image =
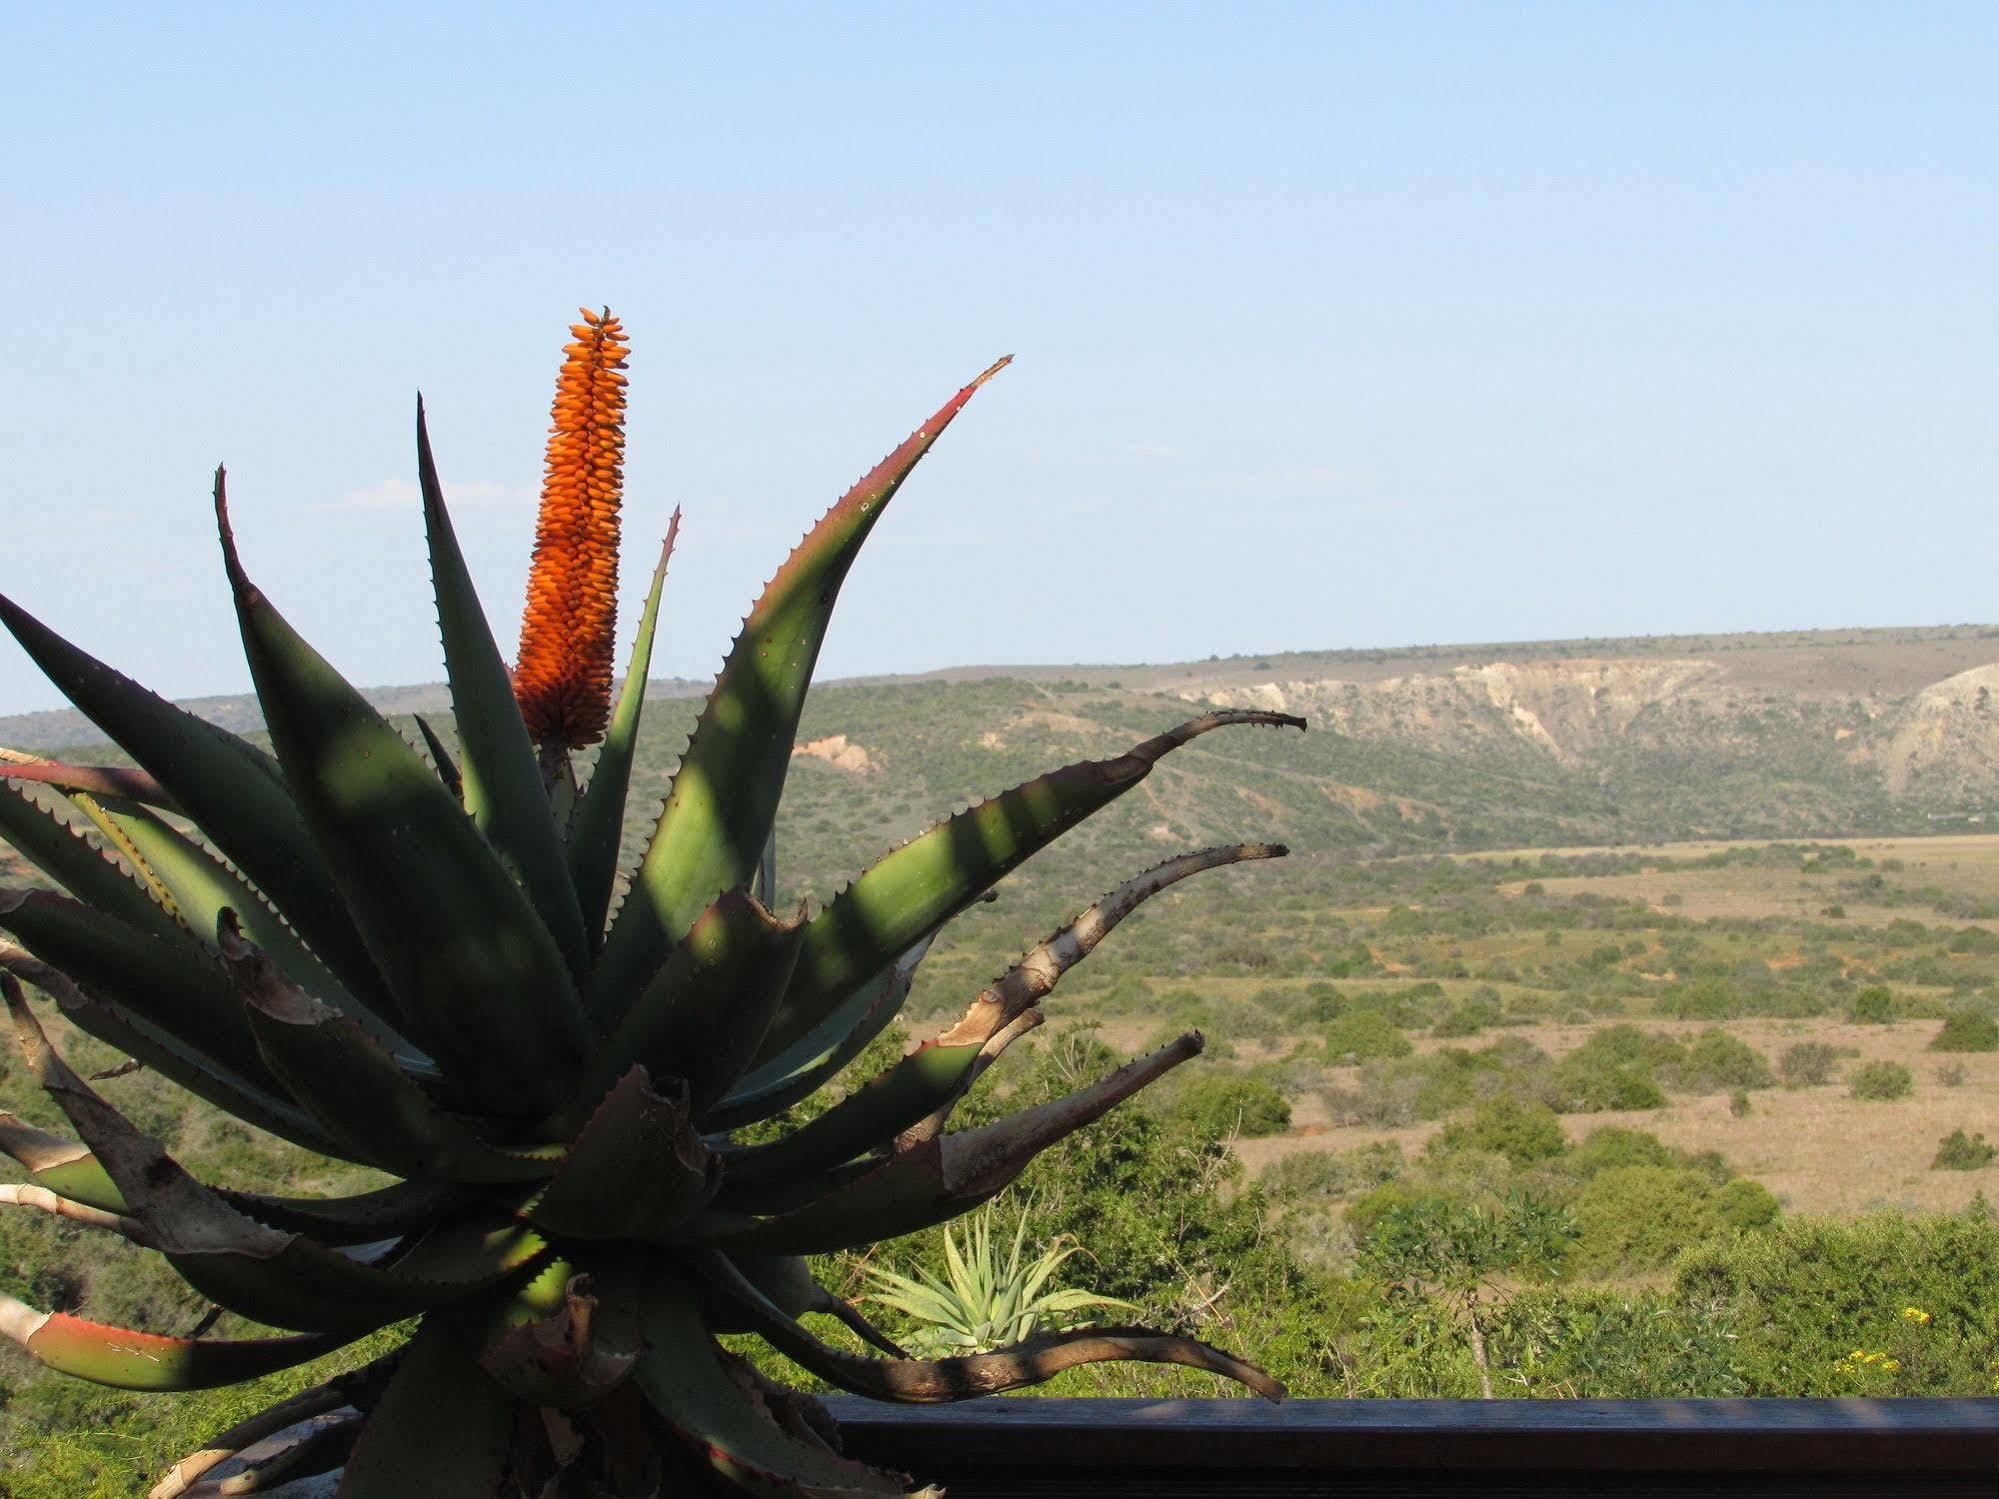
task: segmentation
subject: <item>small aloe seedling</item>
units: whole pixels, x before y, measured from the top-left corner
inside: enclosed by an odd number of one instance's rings
[[[222,473],[213,489],[223,560],[272,753],[173,707],[0,599],[0,619],[50,678],[138,764],[135,771],[32,761],[0,765],[0,833],[63,889],[0,892],[0,982],[27,1064],[75,1130],[74,1139],[0,1116],[0,1144],[28,1173],[4,1198],[145,1246],[214,1304],[283,1335],[167,1338],[0,1300],[0,1329],[50,1368],[127,1389],[185,1390],[244,1380],[327,1354],[391,1323],[416,1319],[406,1345],[239,1426],[172,1470],[153,1493],[222,1492],[207,1470],[237,1452],[250,1464],[227,1492],[338,1466],[345,1499],[411,1495],[894,1495],[907,1483],[844,1458],[821,1411],[720,1346],[717,1334],[753,1333],[815,1377],[883,1400],[940,1401],[1016,1388],[1090,1361],[1126,1358],[1210,1369],[1275,1399],[1282,1389],[1257,1368],[1194,1340],[1124,1326],[1038,1334],[1007,1347],[928,1361],[905,1357],[809,1275],[805,1258],[935,1226],[994,1199],[1036,1156],[1201,1050],[1193,1032],[1069,1095],[974,1129],[950,1129],[953,1105],[1013,1041],[1036,1025],[1055,983],[1139,903],[1188,874],[1285,852],[1254,843],[1183,854],[1121,885],[1024,955],[953,1023],[877,1075],[847,1086],[842,1072],[893,1019],[935,934],[1034,852],[1129,790],[1189,739],[1229,724],[1304,724],[1265,712],[1210,712],[1107,758],[1056,769],[947,819],[882,858],[814,913],[771,910],[770,837],[807,688],[841,581],[893,494],[995,367],[959,391],[822,517],[765,587],[726,658],[621,901],[614,901],[620,838],[672,528],[653,576],[620,692],[611,696],[626,344],[616,319],[586,312],[565,352],[517,664],[508,669],[473,593],[418,406],[417,467],[457,736],[456,758],[420,719],[427,760],[306,642],[253,581],[231,531]],[[314,1198],[198,1181],[63,1062],[27,1001],[24,983],[52,999],[69,1022],[241,1120],[304,1149],[388,1172],[392,1184],[352,1197]],[[886,1356],[826,1343],[802,1318],[833,1314]],[[844,1096],[808,1122],[785,1126],[788,1109],[840,1078]],[[601,740],[591,775],[579,785],[571,755]]]

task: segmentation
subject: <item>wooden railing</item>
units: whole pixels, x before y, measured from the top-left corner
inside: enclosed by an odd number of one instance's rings
[[[1999,1400],[1295,1401],[1278,1407],[1251,1400],[990,1399],[937,1407],[891,1407],[845,1397],[830,1401],[851,1455],[946,1485],[950,1499],[1123,1499],[1127,1496],[1382,1496],[1630,1496],[1634,1499],[1721,1495],[1812,1496],[1976,1495],[1999,1499]]]

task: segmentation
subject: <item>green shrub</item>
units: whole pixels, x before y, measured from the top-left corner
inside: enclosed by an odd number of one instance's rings
[[[1977,1170],[1989,1165],[1999,1151],[1987,1141],[1983,1133],[1968,1135],[1961,1127],[1941,1139],[1929,1169],[1936,1170]]]
[[[1667,1064],[1662,1070],[1675,1085],[1690,1091],[1705,1093],[1770,1087],[1775,1080],[1766,1058],[1749,1045],[1719,1029],[1710,1029],[1701,1033],[1686,1050],[1684,1059]]]
[[[1986,1052],[1999,1051],[1999,1023],[1989,1015],[1972,1011],[1960,1011],[1947,1017],[1938,1033],[1930,1042],[1928,1049],[1941,1052]]]
[[[1849,1053],[1848,1049],[1817,1041],[1803,1041],[1791,1045],[1779,1057],[1777,1071],[1786,1087],[1801,1087],[1825,1084],[1830,1081],[1836,1063]]]
[[[1730,1356],[1754,1396],[1845,1396],[1857,1393],[1855,1378],[1840,1367],[1856,1349],[1893,1353],[1903,1367],[1874,1394],[1990,1396],[1993,1325],[1999,1314],[1999,1228],[1987,1213],[1970,1209],[1958,1214],[1881,1213],[1850,1222],[1786,1216],[1764,1232],[1710,1240],[1682,1258],[1675,1275],[1674,1300],[1684,1305],[1725,1307],[1736,1335]],[[1918,1322],[1904,1315],[1912,1308],[1929,1320]]]
[[[1652,1109],[1664,1105],[1665,1093],[1649,1075],[1636,1067],[1607,1059],[1584,1048],[1564,1058],[1556,1067],[1548,1091],[1548,1103],[1563,1113],[1582,1113]]]
[[[1659,1293],[1566,1286],[1527,1289],[1491,1313],[1487,1337],[1490,1360],[1527,1396],[1562,1398],[1737,1398],[1746,1391],[1733,1362],[1733,1327],[1725,1309],[1689,1303]]]
[[[1559,1155],[1567,1145],[1556,1112],[1546,1104],[1510,1091],[1479,1102],[1466,1118],[1450,1121],[1429,1144],[1428,1153],[1441,1154],[1467,1149],[1498,1153],[1519,1168]]]
[[[1723,1224],[1743,1231],[1765,1228],[1776,1220],[1780,1211],[1780,1204],[1776,1196],[1760,1183],[1748,1178],[1737,1177],[1716,1188],[1713,1200],[1714,1209]]]
[[[1600,1276],[1657,1270],[1668,1266],[1680,1252],[1721,1230],[1722,1224],[1713,1183],[1698,1171],[1667,1167],[1635,1166],[1606,1170],[1592,1177],[1572,1205],[1580,1236],[1574,1263],[1579,1273]]]
[[[1283,1094],[1266,1082],[1244,1075],[1212,1072],[1196,1076],[1171,1096],[1162,1112],[1168,1119],[1185,1123],[1199,1139],[1225,1139],[1236,1135],[1253,1138],[1283,1133],[1291,1124],[1291,1109]]]
[[[1388,1016],[1377,1009],[1354,1009],[1332,1021],[1324,1033],[1327,1057],[1334,1065],[1408,1056],[1413,1050],[1412,1044]]]
[[[1868,1061],[1854,1069],[1848,1080],[1849,1095],[1857,1100],[1880,1101],[1897,1100],[1911,1096],[1913,1092],[1913,1076],[1905,1065],[1884,1060]]]
[[[1634,1166],[1662,1167],[1678,1164],[1678,1154],[1652,1133],[1617,1126],[1598,1126],[1570,1151],[1565,1164],[1574,1175],[1585,1179],[1604,1171]]]
[[[1404,1165],[1401,1147],[1396,1141],[1381,1141],[1347,1152],[1301,1150],[1279,1157],[1261,1171],[1256,1180],[1267,1195],[1280,1202],[1293,1203],[1328,1201],[1390,1182],[1402,1174]]]
[[[1499,1005],[1489,1000],[1472,998],[1454,1007],[1435,1024],[1432,1033],[1440,1037],[1462,1038],[1477,1035],[1486,1027],[1502,1023],[1506,1016]]]
[[[1892,991],[1882,986],[1870,986],[1859,991],[1848,1005],[1848,1018],[1856,1022],[1869,1023],[1888,1023],[1898,1018],[1900,1008]]]

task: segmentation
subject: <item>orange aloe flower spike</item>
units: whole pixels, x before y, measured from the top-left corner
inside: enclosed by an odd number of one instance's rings
[[[626,375],[621,374],[628,349],[619,320],[605,311],[582,311],[557,382],[536,533],[514,681],[515,696],[532,739],[545,757],[592,744],[603,736],[610,710],[615,626]]]

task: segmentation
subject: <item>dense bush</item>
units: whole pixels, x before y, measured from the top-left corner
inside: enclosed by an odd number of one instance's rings
[[[1802,1041],[1789,1046],[1778,1059],[1778,1074],[1787,1087],[1799,1087],[1819,1085],[1830,1082],[1836,1063],[1848,1054],[1848,1049],[1818,1041]]]
[[[1967,1135],[1964,1129],[1958,1128],[1940,1140],[1930,1168],[1934,1170],[1975,1170],[1988,1166],[1999,1152],[1982,1133]]]
[[[1710,1029],[1701,1033],[1686,1049],[1684,1057],[1667,1063],[1663,1068],[1669,1081],[1676,1087],[1699,1093],[1766,1088],[1773,1084],[1774,1078],[1767,1060],[1749,1045],[1719,1029]]]
[[[1888,1023],[1900,1017],[1901,1010],[1892,991],[1883,986],[1871,986],[1858,991],[1847,1007],[1848,1018],[1856,1022],[1871,1023]]]
[[[1162,1112],[1169,1121],[1181,1123],[1201,1139],[1224,1139],[1236,1135],[1252,1138],[1282,1133],[1290,1127],[1291,1109],[1284,1095],[1264,1081],[1238,1073],[1207,1071],[1195,1076],[1170,1096]]]
[[[1999,1051],[1999,1022],[1989,1015],[1972,1011],[1959,1011],[1948,1016],[1937,1034],[1931,1041],[1928,1049],[1941,1052],[1986,1052]]]
[[[1735,1178],[1721,1185],[1715,1192],[1713,1202],[1718,1217],[1725,1226],[1742,1230],[1752,1230],[1766,1227],[1777,1219],[1781,1209],[1778,1198],[1761,1184],[1748,1178]]]
[[[1504,1092],[1479,1102],[1466,1118],[1452,1120],[1430,1141],[1429,1152],[1435,1155],[1464,1150],[1478,1150],[1500,1154],[1517,1167],[1527,1166],[1560,1154],[1567,1144],[1556,1112],[1546,1104],[1514,1092]]]
[[[1572,1149],[1565,1162],[1569,1171],[1579,1178],[1586,1179],[1604,1171],[1633,1166],[1667,1166],[1681,1163],[1679,1155],[1652,1133],[1618,1126],[1601,1126],[1594,1129]]]
[[[1555,1068],[1548,1089],[1548,1102],[1560,1112],[1581,1113],[1651,1109],[1664,1105],[1666,1095],[1655,1080],[1637,1065],[1620,1062],[1584,1047],[1562,1059]]]
[[[1715,1234],[1722,1226],[1715,1185],[1699,1171],[1674,1167],[1632,1166],[1603,1171],[1593,1176],[1572,1205],[1580,1236],[1573,1262],[1577,1272],[1595,1277],[1667,1268],[1679,1253]]]
[[[1905,1065],[1885,1060],[1873,1060],[1856,1067],[1848,1078],[1849,1095],[1858,1100],[1881,1101],[1896,1100],[1908,1097],[1913,1093],[1913,1076]]]
[[[1860,1393],[1911,1395],[1991,1395],[1992,1328],[1999,1317],[1999,1230],[1988,1212],[1973,1208],[1954,1215],[1880,1214],[1845,1223],[1816,1218],[1784,1219],[1763,1233],[1713,1240],[1688,1253],[1675,1276],[1675,1299],[1685,1305],[1713,1305],[1726,1311],[1734,1331],[1733,1356],[1751,1395],[1845,1396]],[[1855,1372],[1851,1357],[1855,1350],[1890,1353],[1901,1367],[1886,1377]]]
[[[1331,1021],[1324,1033],[1327,1060],[1335,1064],[1345,1064],[1408,1056],[1413,1050],[1412,1044],[1387,1014],[1375,1009],[1353,1009]]]

